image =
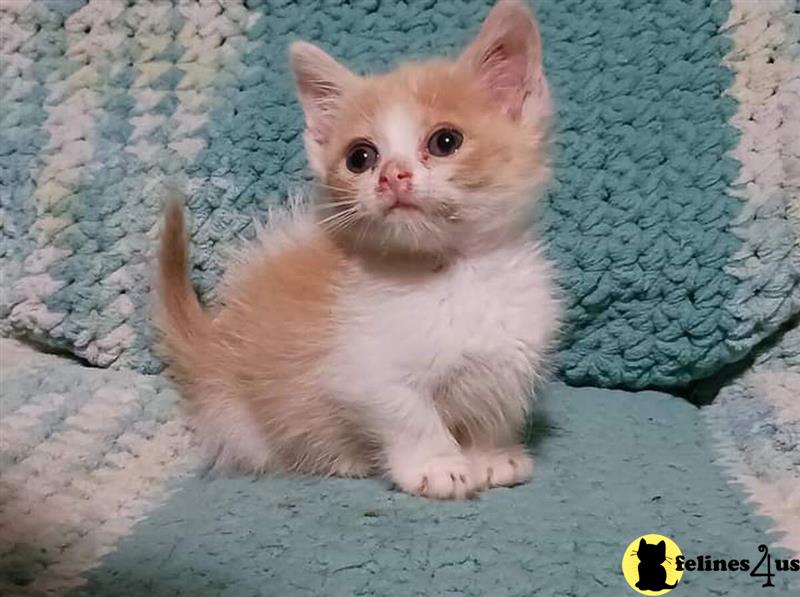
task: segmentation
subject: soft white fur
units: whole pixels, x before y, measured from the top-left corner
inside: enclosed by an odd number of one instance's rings
[[[406,106],[394,104],[389,100],[385,109],[381,111],[381,117],[377,125],[378,136],[376,140],[381,148],[381,157],[382,161],[399,160],[411,168],[419,164],[418,156],[420,149],[420,143],[421,139],[419,122],[420,116],[409,111]],[[419,165],[416,169],[417,178],[421,174]]]
[[[380,438],[386,449],[386,465],[392,478],[405,490],[417,491],[426,476],[430,493],[437,497],[461,497],[485,481],[489,467],[494,467],[495,482],[505,475],[508,484],[527,480],[532,470],[532,461],[515,446],[527,412],[533,383],[542,370],[543,361],[556,331],[559,311],[547,264],[529,241],[515,241],[496,249],[457,261],[446,271],[424,280],[412,275],[408,281],[378,279],[360,267],[342,298],[343,314],[337,346],[324,366],[331,394],[363,414],[362,419]],[[461,451],[443,420],[467,418],[483,428],[482,444],[471,447],[472,457]],[[518,471],[509,471],[509,452],[517,455]],[[463,483],[453,484],[451,474],[464,479]]]
[[[440,217],[423,230],[413,228],[414,219],[428,216],[400,213],[381,216],[385,199],[374,192],[377,173],[364,177],[358,208],[384,220],[375,229],[384,234],[387,226],[408,225],[416,245],[435,252],[442,243],[457,255],[444,270],[433,276],[426,261],[403,275],[357,266],[336,310],[342,317],[337,345],[323,365],[330,395],[352,407],[385,448],[385,465],[394,481],[404,490],[439,497],[463,497],[486,483],[509,485],[529,479],[533,462],[517,444],[528,408],[532,383],[540,372],[558,326],[559,309],[548,265],[528,236],[518,235],[505,217],[517,220],[522,214],[493,212],[490,206],[531,206],[531,197],[509,201],[466,190],[451,182],[447,161],[428,169],[419,161],[420,144],[428,133],[421,126],[421,116],[410,108],[388,102],[376,122],[376,140],[384,158],[398,160],[412,168],[416,191],[426,204],[442,200],[460,219],[451,230]],[[463,450],[448,430],[448,423],[469,419],[482,432],[477,444]],[[532,193],[509,186],[497,193]]]
[[[491,250],[462,256],[440,272],[411,269],[401,275],[372,270],[354,261],[335,305],[338,333],[328,358],[308,373],[308,380],[324,396],[345,409],[385,451],[380,467],[404,490],[442,498],[462,498],[483,485],[511,485],[530,479],[533,463],[518,443],[535,384],[545,372],[545,359],[558,329],[559,305],[549,266],[532,239],[513,237]],[[260,470],[269,469],[269,442],[235,400],[220,402],[213,411],[205,410],[195,420],[222,464],[237,464]],[[250,257],[267,253],[279,258],[282,251],[309,243],[316,232],[314,211],[294,201],[291,210],[276,212],[255,243],[242,253],[239,266],[246,268]],[[472,421],[482,434],[478,441],[462,450],[448,430],[448,422],[461,419]],[[364,463],[341,463],[341,470],[358,474]],[[237,268],[233,268],[227,283],[236,285]]]

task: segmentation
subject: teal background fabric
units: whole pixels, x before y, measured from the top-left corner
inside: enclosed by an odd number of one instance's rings
[[[90,367],[1,340],[0,506],[0,594],[18,597],[48,594],[108,596],[227,595],[562,595],[616,597],[627,592],[619,566],[625,546],[642,533],[657,532],[673,538],[686,554],[756,558],[759,543],[769,544],[774,558],[786,556],[782,543],[797,553],[795,490],[798,480],[798,448],[790,443],[797,424],[785,423],[791,414],[780,388],[797,388],[797,334],[787,334],[781,343],[765,351],[751,375],[726,389],[720,402],[702,410],[677,397],[654,391],[629,392],[551,384],[542,394],[525,436],[535,458],[534,480],[528,485],[485,492],[475,501],[444,503],[403,495],[381,480],[331,480],[210,474],[178,408],[179,398],[163,377]],[[686,574],[678,590],[699,597],[723,594],[749,596],[760,591],[760,581],[743,574]],[[786,574],[777,576],[775,594],[790,595],[800,577]],[[787,383],[772,385],[763,382],[776,372]],[[768,483],[767,500],[758,489]]]
[[[730,221],[742,207],[726,193],[738,173],[737,164],[726,155],[736,143],[737,133],[728,123],[737,106],[723,94],[733,77],[721,62],[731,42],[718,32],[727,17],[726,3],[688,2],[601,2],[592,6],[555,2],[542,4],[540,11],[549,60],[548,74],[555,88],[558,111],[556,134],[556,185],[547,202],[547,239],[560,270],[568,304],[568,337],[561,361],[563,375],[572,383],[610,386],[677,386],[707,375],[742,354],[728,343],[737,323],[725,304],[734,292],[736,280],[723,270],[740,243],[730,232]]]
[[[478,501],[457,503],[430,502],[390,491],[378,481],[187,478],[169,500],[124,540],[74,595],[255,595],[403,596],[454,595],[619,597],[629,592],[619,569],[625,547],[640,534],[656,532],[673,538],[685,554],[719,554],[756,560],[758,544],[772,541],[765,519],[753,515],[737,488],[729,486],[714,458],[705,427],[695,408],[677,398],[653,392],[638,393],[553,386],[543,397],[539,418],[532,423],[531,436],[537,467],[531,485],[487,492]],[[686,574],[676,590],[697,597],[720,595],[750,597],[761,591],[761,581],[744,573]],[[777,576],[775,594],[788,595],[798,588],[796,574]],[[774,558],[785,552],[773,547]]]
[[[254,220],[264,220],[266,204],[283,201],[287,192],[308,187],[301,138],[302,119],[287,69],[286,46],[294,38],[314,40],[356,70],[382,70],[401,59],[456,52],[475,32],[489,2],[349,3],[328,0],[313,2],[247,2],[197,15],[170,3],[146,10],[122,9],[83,15],[82,1],[30,5],[15,16],[19,25],[38,27],[12,55],[34,63],[22,73],[8,68],[2,81],[7,111],[0,153],[4,215],[2,268],[9,283],[0,307],[5,332],[73,353],[93,364],[157,372],[162,366],[151,350],[149,281],[160,207],[167,186],[177,186],[187,193],[193,222],[194,280],[208,301],[224,267],[226,253],[254,233]],[[740,168],[728,155],[739,139],[729,123],[737,103],[725,93],[734,76],[722,61],[732,42],[721,30],[730,9],[727,1],[542,1],[535,4],[545,43],[545,60],[557,107],[554,141],[555,183],[541,207],[541,233],[557,266],[567,305],[565,335],[558,360],[561,376],[572,384],[635,388],[684,386],[741,357],[799,309],[797,271],[784,266],[782,282],[771,293],[783,298],[780,308],[748,303],[758,286],[736,276],[736,253],[749,241],[736,232],[744,200],[730,193]],[[789,253],[795,230],[788,226],[776,249]],[[187,35],[192,19],[207,20]],[[126,33],[112,40],[104,31]]]

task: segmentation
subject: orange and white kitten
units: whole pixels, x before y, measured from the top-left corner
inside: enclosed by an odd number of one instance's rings
[[[559,312],[550,270],[527,231],[530,208],[548,175],[547,138],[550,104],[537,25],[521,1],[502,0],[491,11],[476,38],[457,59],[406,63],[387,75],[359,76],[310,43],[298,42],[291,46],[291,60],[306,121],[305,141],[309,162],[319,182],[319,198],[311,207],[297,207],[270,218],[269,224],[226,277],[220,307],[212,317],[201,309],[189,280],[182,209],[175,203],[168,208],[160,260],[161,326],[171,370],[191,406],[200,435],[210,443],[220,465],[255,471],[278,471],[347,476],[385,475],[406,492],[437,498],[466,498],[487,487],[513,485],[530,480],[534,462],[519,441],[533,384],[544,370],[545,358],[556,332]]]

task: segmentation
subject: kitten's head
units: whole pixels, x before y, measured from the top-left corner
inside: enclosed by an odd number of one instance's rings
[[[310,164],[320,183],[322,220],[327,227],[350,239],[376,248],[429,253],[445,253],[491,241],[523,226],[538,189],[549,177],[546,142],[550,111],[549,93],[543,71],[540,35],[530,11],[518,0],[500,0],[489,14],[475,40],[454,60],[442,59],[405,64],[385,75],[357,76],[314,45],[297,41],[291,48],[291,60],[306,120],[305,143]]]
[[[656,544],[648,544],[643,537],[641,538],[637,553],[638,560],[651,564],[660,564],[666,560],[666,544],[663,540]]]

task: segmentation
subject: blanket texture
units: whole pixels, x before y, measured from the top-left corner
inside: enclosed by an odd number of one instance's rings
[[[254,233],[268,206],[309,185],[300,139],[302,123],[286,65],[286,46],[295,37],[315,41],[356,69],[385,69],[397,58],[456,52],[476,30],[490,2],[454,0],[399,2],[324,0],[0,0],[0,333],[24,341],[0,340],[0,595],[252,595],[455,594],[618,596],[626,590],[618,565],[627,542],[648,531],[671,535],[686,553],[755,558],[758,543],[800,555],[800,13],[796,0],[539,0],[534,4],[544,38],[546,66],[558,110],[554,135],[554,182],[536,224],[556,265],[567,302],[567,328],[558,357],[560,379],[588,390],[553,384],[529,433],[538,468],[531,486],[490,492],[473,504],[435,504],[388,491],[380,481],[208,478],[151,345],[149,324],[151,263],[165,186],[180,186],[190,199],[195,283],[210,302],[228,252]],[[688,595],[754,595],[761,585],[749,577],[685,575]],[[710,387],[714,401],[701,409],[663,392],[596,388],[655,389],[693,394]],[[775,594],[797,591],[796,578],[782,574]]]
[[[48,595],[126,596],[359,595],[457,595],[617,597],[627,593],[619,565],[627,544],[642,533],[657,532],[673,538],[686,554],[756,558],[758,544],[769,543],[775,558],[787,553],[781,544],[800,554],[796,504],[778,498],[754,504],[745,498],[752,485],[729,484],[731,467],[716,463],[721,447],[696,407],[664,393],[572,388],[554,383],[543,395],[527,436],[536,461],[535,480],[527,486],[489,491],[473,502],[443,504],[396,493],[383,481],[224,478],[208,475],[182,421],[175,417],[177,397],[159,378],[126,371],[92,369],[0,341],[4,357],[4,390],[13,398],[0,425],[2,472],[0,484],[0,594],[16,597]],[[685,573],[679,590],[694,597],[721,595],[749,597],[761,591],[759,580],[732,573],[708,575]],[[775,595],[788,595],[800,588],[800,575],[777,575]],[[754,461],[746,477],[761,477],[769,488],[770,460]]]
[[[265,201],[278,201],[305,180],[300,134],[303,122],[287,70],[286,45],[295,37],[317,41],[354,68],[382,69],[398,58],[453,52],[478,28],[488,2],[355,2],[155,1],[11,0],[2,3],[2,138],[0,142],[4,295],[0,312],[6,332],[74,353],[92,364],[157,372],[161,366],[151,353],[148,324],[150,263],[165,184],[180,185],[191,199],[196,281],[208,298],[220,275],[226,253],[265,214]],[[713,374],[724,364],[738,360],[800,309],[798,182],[797,19],[793,0],[756,2],[614,0],[544,0],[537,4],[557,113],[555,137],[555,185],[542,210],[542,233],[556,262],[568,302],[568,325],[560,360],[562,375],[572,383],[631,387],[676,387]]]

